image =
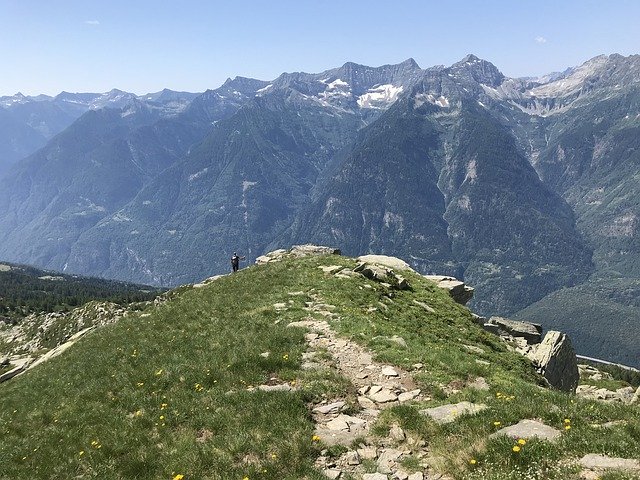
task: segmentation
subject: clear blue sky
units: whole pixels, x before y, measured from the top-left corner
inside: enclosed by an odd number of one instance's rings
[[[351,61],[374,66],[399,62],[411,56],[424,68],[438,64],[450,65],[470,52],[490,61],[508,76],[534,76],[575,66],[598,54],[620,53],[626,55],[640,53],[640,0],[445,0],[345,1],[294,0],[181,0],[0,0],[0,96],[21,92],[27,94],[87,91],[101,92],[116,88],[140,94],[170,88],[175,90],[198,91],[217,87],[228,77],[239,75],[269,80],[286,71],[318,72]]]

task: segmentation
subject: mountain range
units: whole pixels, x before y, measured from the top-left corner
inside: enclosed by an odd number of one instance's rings
[[[376,68],[350,63],[318,74],[286,73],[270,82],[238,77],[199,95],[166,91],[140,96],[114,91],[104,94],[62,94],[56,97],[4,97],[0,99],[0,167],[0,259],[70,272],[166,286],[189,282],[227,270],[230,254],[237,250],[251,260],[267,250],[307,242],[337,246],[350,256],[375,251],[405,258],[420,272],[455,275],[477,288],[472,308],[480,313],[521,316],[570,333],[580,352],[637,365],[640,360],[640,247],[638,234],[640,158],[640,56],[597,56],[579,67],[537,78],[508,78],[489,62],[470,55],[452,65],[422,69],[412,60]]]

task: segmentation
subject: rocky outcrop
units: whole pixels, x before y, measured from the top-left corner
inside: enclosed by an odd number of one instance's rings
[[[388,284],[401,290],[405,290],[409,288],[409,285],[406,279],[402,276],[394,272],[394,270],[378,264],[360,263],[353,270],[372,280]]]
[[[578,385],[579,377],[576,355],[568,335],[555,331],[550,331],[546,335],[541,343],[532,355],[531,358],[534,364],[547,381],[551,387],[568,392],[575,392]]]
[[[506,318],[493,316],[482,326],[487,327],[497,327],[498,334],[510,335],[515,338],[524,338],[529,345],[532,345],[540,343],[542,336],[542,325],[527,322],[511,320]]]
[[[341,251],[337,248],[307,244],[303,245],[294,245],[290,250],[281,249],[275,250],[264,255],[257,257],[255,263],[259,265],[272,262],[279,261],[286,257],[298,257],[324,255],[341,255]]]
[[[440,288],[447,290],[451,297],[458,303],[464,305],[472,299],[474,291],[473,287],[468,286],[463,282],[453,277],[436,275],[425,275],[424,277],[434,282]]]
[[[414,271],[407,262],[403,260],[396,257],[389,256],[383,255],[365,255],[357,258],[358,263],[362,263],[377,264],[395,270],[401,270]]]

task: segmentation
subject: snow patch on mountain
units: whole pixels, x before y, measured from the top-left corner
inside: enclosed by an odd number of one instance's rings
[[[389,84],[376,86],[370,89],[364,94],[358,97],[357,103],[360,108],[385,109],[395,102],[403,90],[403,86],[396,86]]]

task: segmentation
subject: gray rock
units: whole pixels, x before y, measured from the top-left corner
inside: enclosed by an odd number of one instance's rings
[[[344,269],[344,267],[339,265],[332,265],[330,266],[319,266],[318,268],[322,270],[324,271],[322,272],[329,274],[333,274],[337,273],[343,269]]]
[[[360,463],[360,458],[357,452],[358,451],[349,451],[344,454],[344,459],[347,465],[353,465],[351,466],[359,465]]]
[[[382,375],[389,377],[397,377],[398,373],[393,367],[389,366],[384,366],[381,371]]]
[[[424,476],[422,472],[416,472],[410,475],[409,476],[407,480],[424,480]]]
[[[398,400],[400,403],[405,402],[412,400],[418,396],[421,392],[420,388],[415,390],[409,391],[408,392],[404,392],[398,395]]]
[[[379,456],[377,461],[378,471],[384,474],[392,474],[396,467],[396,460],[401,456],[401,452],[397,450],[391,449],[385,449]]]
[[[490,318],[487,323],[497,325],[501,331],[514,337],[521,337],[525,339],[528,344],[537,344],[541,342],[542,329],[541,325],[532,323],[512,320],[500,317],[494,317],[496,316]]]
[[[373,459],[377,458],[377,450],[375,447],[371,446],[364,446],[361,448],[357,449],[357,452],[361,460],[362,459]]]
[[[377,472],[376,473],[366,474],[362,475],[362,480],[388,480],[388,476],[384,474]]]
[[[421,307],[430,313],[434,313],[437,311],[436,310],[432,308],[432,307],[425,303],[417,300],[413,300],[413,303]]]
[[[277,385],[261,385],[257,387],[258,390],[268,392],[275,392],[290,391],[294,389],[288,384],[279,384]]]
[[[399,425],[395,424],[391,427],[389,434],[389,438],[397,442],[401,442],[405,440],[406,436],[404,431]]]
[[[466,401],[455,404],[449,404],[427,409],[420,410],[421,414],[431,417],[436,422],[440,424],[444,424],[452,422],[463,415],[473,415],[487,408],[487,406],[483,404],[475,404]]]
[[[630,471],[636,471],[640,472],[640,461],[632,459],[617,458],[596,454],[587,454],[579,460],[579,464],[585,468],[601,470],[610,469],[614,469]]]
[[[448,291],[449,295],[458,303],[465,305],[473,297],[474,289],[468,286],[463,282],[458,280],[453,277],[434,275],[425,275],[424,277],[434,282],[438,287]]]
[[[568,392],[575,392],[578,385],[579,377],[576,355],[568,336],[560,332],[554,331],[549,331],[533,355],[532,360],[541,372],[551,387]]]
[[[405,270],[414,271],[409,264],[402,260],[398,258],[384,255],[365,255],[357,258],[358,262],[363,263],[375,264],[383,266],[390,268],[394,270]]]
[[[344,407],[345,403],[344,401],[340,401],[332,403],[326,405],[322,405],[314,408],[313,411],[314,412],[323,414],[336,413]]]
[[[381,391],[368,395],[368,398],[372,400],[377,403],[386,403],[396,401],[398,397],[394,393],[387,389],[382,389]]]
[[[328,468],[323,470],[323,474],[328,478],[333,480],[338,479],[341,475],[341,470],[332,468]]]
[[[472,388],[477,390],[486,391],[490,389],[490,385],[487,382],[484,377],[477,377],[474,381],[466,385],[468,388]]]
[[[501,429],[492,434],[490,437],[505,436],[516,439],[527,439],[535,437],[542,440],[555,441],[561,436],[561,431],[534,420],[528,420],[524,419],[516,424]]]

